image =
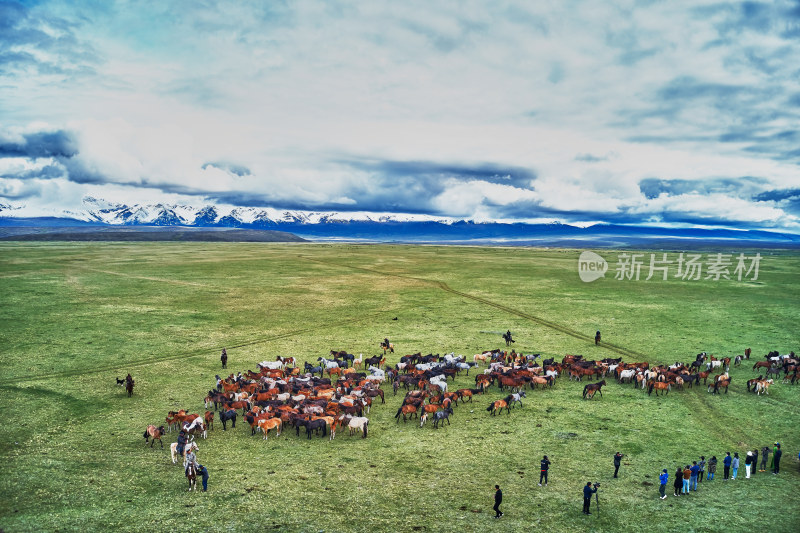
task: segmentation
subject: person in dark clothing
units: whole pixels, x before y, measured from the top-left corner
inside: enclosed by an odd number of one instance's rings
[[[779,473],[779,465],[782,454],[781,447],[780,449],[780,444],[777,444],[773,457],[774,468],[773,473],[775,475]]]
[[[759,451],[757,448],[753,450],[753,458],[751,462],[751,474],[754,475],[758,470],[758,459]]]
[[[598,345],[601,340],[601,334],[599,330],[596,332],[595,339],[595,344]]]
[[[202,481],[203,489],[204,492],[207,491],[207,484],[209,476],[208,471],[203,465],[199,465],[198,472],[202,477]]]
[[[589,515],[587,514],[591,514],[590,510],[590,506],[592,494],[597,492],[597,488],[596,485],[593,489],[591,482],[587,482],[587,484],[583,489],[584,500],[583,507],[583,513]]]
[[[767,460],[769,454],[769,450],[768,446],[764,446],[761,451],[762,457],[761,463],[761,467],[760,471],[762,472],[766,472]]]
[[[496,490],[494,498],[495,502],[493,508],[496,513],[494,518],[499,518],[505,514],[501,512],[499,508],[502,502],[502,492],[498,484],[495,487]]]
[[[712,456],[708,463],[708,473],[707,480],[713,480],[715,476],[717,464],[718,460],[717,462],[716,456]]]
[[[228,356],[225,348],[223,348],[222,351],[221,358],[222,368],[225,369],[227,368],[227,364]]]
[[[679,496],[683,485],[683,471],[682,467],[678,466],[675,475],[675,479],[673,483],[674,492],[674,496]]]
[[[705,470],[706,464],[705,457],[701,455],[699,464],[697,465],[701,468],[700,469],[698,477],[698,482],[702,482],[705,475]]]
[[[185,445],[187,441],[185,433],[182,429],[177,438],[177,452],[179,456],[183,457]]]
[[[617,452],[614,456],[613,460],[615,469],[613,478],[617,478],[618,476],[618,471],[621,464],[621,458],[625,456],[619,452]]]
[[[726,481],[728,480],[730,472],[730,468],[732,463],[732,456],[731,458],[730,452],[726,452],[726,456],[723,461],[724,470],[723,475],[723,480]]]
[[[696,461],[692,461],[694,462],[690,468],[690,482],[689,489],[692,490],[697,491],[697,486],[700,468]]]
[[[548,480],[548,474],[549,466],[550,462],[546,454],[541,461],[540,466],[540,480],[537,486],[542,486],[542,481],[544,481],[545,486],[547,486]]]

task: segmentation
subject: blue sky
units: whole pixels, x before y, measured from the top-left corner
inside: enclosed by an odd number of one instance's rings
[[[766,228],[800,233],[800,1],[779,0],[764,2],[647,1],[471,2],[266,2],[0,1],[0,203],[22,208],[19,213],[41,215],[79,209],[85,195],[116,202],[242,205],[292,209],[416,213],[483,220],[557,221],[581,224],[598,222]]]

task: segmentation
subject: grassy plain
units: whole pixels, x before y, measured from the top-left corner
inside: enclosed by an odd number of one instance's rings
[[[640,531],[799,531],[800,509],[793,504],[799,482],[797,453],[800,448],[800,387],[775,383],[768,396],[755,397],[744,390],[753,363],[732,370],[733,384],[728,395],[712,396],[700,387],[657,397],[611,382],[600,400],[581,400],[582,385],[561,378],[552,390],[529,392],[525,407],[493,419],[484,408],[503,394],[496,390],[456,408],[452,425],[439,430],[394,422],[401,395],[373,407],[367,440],[341,435],[334,441],[300,439],[289,433],[265,442],[242,427],[224,433],[217,427],[200,446],[199,459],[211,472],[209,493],[187,493],[181,468],[170,464],[168,450],[146,448],[141,434],[147,424],[162,422],[168,409],[185,408],[201,413],[203,393],[213,386],[222,347],[228,347],[230,371],[254,369],[257,362],[284,354],[311,361],[333,349],[376,356],[379,340],[389,336],[399,350],[389,362],[414,351],[467,354],[501,345],[500,332],[510,329],[518,340],[515,349],[558,357],[570,353],[656,362],[689,361],[700,351],[730,357],[750,346],[756,359],[771,350],[800,351],[800,254],[763,251],[758,281],[615,280],[613,274],[589,284],[577,279],[577,250],[369,245],[148,243],[0,243],[0,409],[4,422],[0,428],[0,527],[5,531],[364,531]],[[743,463],[736,481],[708,483],[690,497],[657,499],[657,476],[663,467],[672,475],[676,466],[698,458],[761,447],[778,440],[785,450],[780,477],[760,473],[745,481]],[[589,480],[601,482],[600,513],[581,515],[581,487]],[[490,517],[494,484],[503,486],[505,516],[498,522]],[[553,461],[549,487],[538,488],[538,465],[543,453]],[[137,381],[135,396],[129,399],[113,379],[131,372]],[[612,454],[626,453],[619,479],[613,480]],[[594,346],[590,339],[598,328],[609,345]],[[456,380],[458,389],[473,383],[473,372]],[[612,265],[617,252],[602,252]]]

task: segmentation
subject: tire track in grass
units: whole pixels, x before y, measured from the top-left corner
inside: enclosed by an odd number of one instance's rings
[[[321,264],[357,270],[381,276],[394,277],[413,280],[418,282],[435,286],[446,292],[490,306],[510,314],[518,316],[586,342],[594,344],[594,337],[580,333],[562,324],[545,319],[485,298],[454,289],[444,282],[408,275],[384,272],[368,268],[349,265],[303,256],[298,256],[304,259]],[[631,357],[642,360],[646,360],[646,356],[636,351],[614,344],[601,341],[599,345],[621,355]]]
[[[166,362],[185,359],[207,355],[214,351],[221,351],[223,346],[216,347],[200,348],[187,352],[165,356],[156,356],[143,359],[132,363],[108,365],[80,370],[74,370],[27,376],[14,377],[0,380],[0,388],[9,385],[60,378],[74,377],[109,372],[120,372],[139,367]],[[395,308],[384,311],[345,320],[318,325],[269,336],[252,339],[234,344],[225,344],[223,347],[235,349],[274,341],[324,329],[361,322],[368,319],[396,312]]]

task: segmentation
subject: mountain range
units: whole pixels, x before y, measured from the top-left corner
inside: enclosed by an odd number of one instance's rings
[[[159,227],[158,235],[170,229],[203,228],[210,232],[233,228],[245,230],[270,230],[290,233],[310,240],[345,240],[349,241],[484,244],[566,247],[637,247],[678,249],[712,245],[731,247],[738,246],[792,248],[800,248],[800,235],[760,230],[743,230],[719,228],[691,228],[601,224],[582,227],[558,223],[536,224],[522,223],[482,222],[420,214],[284,210],[260,207],[225,207],[209,205],[201,207],[160,204],[120,204],[85,196],[82,210],[57,212],[48,217],[30,216],[25,207],[0,204],[0,226],[6,227],[5,238],[9,237],[9,228],[15,228],[14,235],[24,234],[23,228],[38,228],[33,233],[42,234],[43,228],[52,233],[67,233],[64,228],[83,228],[69,233],[74,236],[91,234],[90,228],[126,227],[131,230]]]

